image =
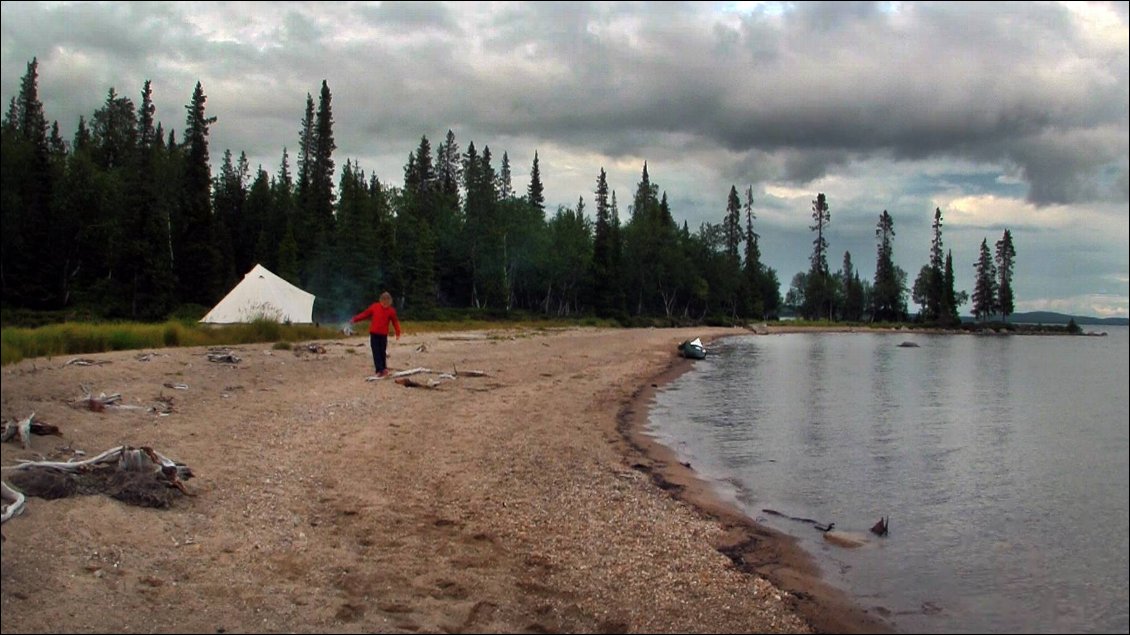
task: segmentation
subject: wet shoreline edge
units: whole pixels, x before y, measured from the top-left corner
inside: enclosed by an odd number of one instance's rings
[[[693,361],[673,354],[666,366],[634,392],[617,415],[617,432],[627,445],[625,452],[633,468],[649,475],[654,484],[716,522],[723,528],[722,538],[712,546],[728,557],[738,570],[763,577],[784,593],[783,599],[816,633],[895,633],[890,624],[823,580],[814,557],[800,547],[794,537],[761,525],[720,496],[689,464],[682,463],[674,451],[659,442],[647,432],[652,402],[657,393],[681,375],[693,369]]]

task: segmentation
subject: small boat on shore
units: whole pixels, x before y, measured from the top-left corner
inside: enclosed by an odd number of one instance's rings
[[[704,359],[706,356],[706,349],[699,338],[682,342],[678,347],[680,354],[684,357],[690,359]]]

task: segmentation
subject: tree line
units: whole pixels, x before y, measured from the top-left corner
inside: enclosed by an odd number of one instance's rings
[[[854,321],[907,319],[905,272],[893,265],[893,220],[884,210],[876,230],[878,253],[874,281],[862,281],[847,252],[840,272],[829,273],[824,231],[831,219],[824,193],[813,202],[814,249],[809,272],[798,273],[783,300],[776,271],[762,262],[751,187],[741,196],[732,185],[720,223],[702,223],[695,231],[675,221],[665,192],[651,180],[646,162],[624,215],[602,167],[595,177],[590,214],[585,198],[547,213],[537,151],[524,187],[513,185],[508,153],[497,160],[487,145],[462,148],[450,130],[434,150],[426,134],[407,156],[401,183],[384,182],[347,158],[336,181],[333,98],[325,80],[315,98],[309,93],[298,128],[296,158],[284,148],[276,170],[252,169],[245,154],[225,150],[216,175],[211,171],[208,134],[217,117],[207,115],[204,88],[197,82],[186,110],[181,136],[158,123],[149,80],[142,85],[140,105],[110,89],[103,105],[88,118],[80,117],[73,140],[61,139],[58,122],[49,123],[38,95],[38,63],[33,58],[0,126],[3,308],[78,312],[95,317],[152,320],[211,307],[258,262],[316,295],[315,319],[338,321],[389,289],[406,315],[424,319],[448,309],[474,308],[497,314],[520,311],[558,316],[597,315],[629,323],[635,318],[731,323],[753,319],[774,319],[789,309],[804,317]],[[966,294],[954,292],[951,256],[941,259],[941,214],[937,211],[931,258],[913,287],[922,320],[941,322],[954,317]],[[979,263],[973,310],[978,317],[1011,313],[1012,242],[1007,230],[993,262]]]

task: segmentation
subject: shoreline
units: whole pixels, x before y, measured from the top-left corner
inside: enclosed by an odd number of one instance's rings
[[[785,594],[785,602],[815,631],[821,633],[894,633],[893,627],[858,604],[845,593],[824,581],[814,556],[801,548],[793,537],[760,524],[717,494],[709,483],[699,476],[693,467],[680,461],[675,451],[659,442],[647,432],[652,400],[658,392],[694,367],[693,361],[676,356],[658,373],[636,390],[617,415],[617,429],[627,446],[625,453],[632,462],[632,467],[647,474],[655,485],[719,523],[724,531],[713,547],[730,559],[739,571],[762,577]],[[708,345],[720,338],[713,337],[706,341]]]

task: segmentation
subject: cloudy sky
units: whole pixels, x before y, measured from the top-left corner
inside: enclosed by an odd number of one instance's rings
[[[1018,251],[1014,282],[1018,311],[1046,309],[1088,315],[1127,317],[1130,293],[1128,173],[1130,35],[1127,3],[545,3],[412,3],[2,2],[2,97],[7,104],[32,58],[38,58],[40,98],[69,140],[80,116],[90,117],[112,89],[139,102],[143,81],[152,80],[158,120],[181,135],[187,105],[198,80],[206,93],[214,163],[229,149],[274,174],[287,147],[293,162],[307,94],[316,97],[324,79],[332,92],[338,167],[349,158],[386,183],[400,184],[408,155],[425,135],[435,147],[451,129],[462,149],[489,146],[497,163],[508,153],[517,190],[524,191],[536,150],[549,211],[583,197],[591,212],[596,177],[605,168],[625,217],[643,166],[670,201],[675,218],[695,229],[703,222],[721,222],[730,187],[753,188],[764,261],[778,271],[784,292],[794,274],[808,267],[812,199],[825,192],[831,209],[830,264],[838,269],[847,250],[864,278],[875,272],[875,224],[884,209],[895,219],[895,261],[913,278],[927,259],[934,208],[943,210],[945,247],[953,251],[958,288],[972,291],[973,265],[983,238],[992,246],[1008,228]]]

